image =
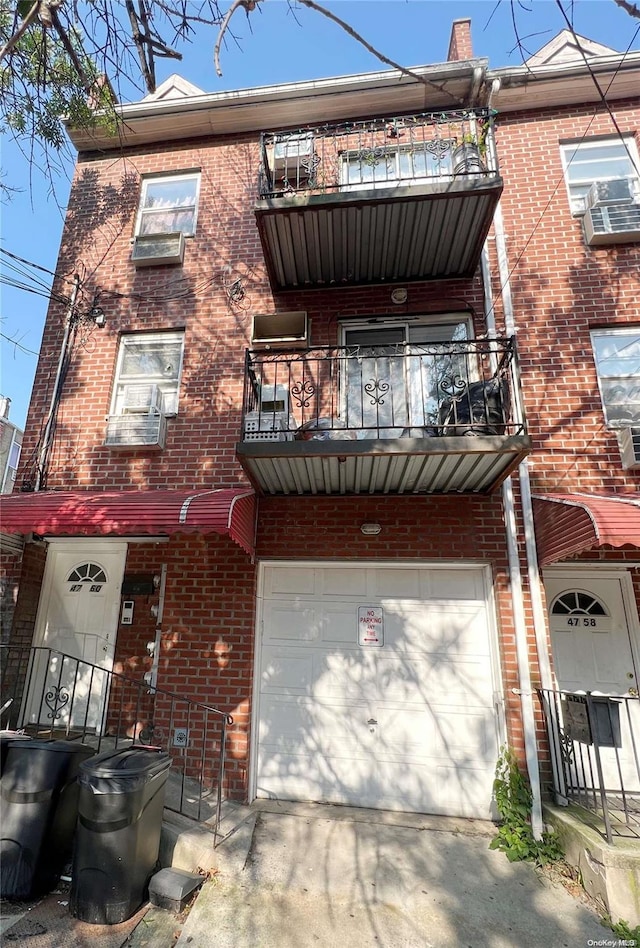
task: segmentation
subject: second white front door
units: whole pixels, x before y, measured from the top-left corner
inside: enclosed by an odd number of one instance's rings
[[[127,547],[126,542],[79,541],[51,542],[48,551],[33,644],[37,647],[23,722],[58,727],[83,726],[99,730],[108,693],[106,673],[112,668]],[[64,661],[58,654],[49,654],[48,649],[71,657]]]

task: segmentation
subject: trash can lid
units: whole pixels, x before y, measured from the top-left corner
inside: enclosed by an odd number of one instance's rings
[[[77,741],[35,739],[37,740],[28,740],[28,748],[30,752],[41,749],[51,753],[80,754],[88,757],[95,755],[95,748]]]
[[[106,752],[82,763],[81,770],[84,774],[99,777],[133,777],[139,775],[149,775],[169,768],[171,761],[171,756],[158,750],[138,747],[131,747],[124,749]]]

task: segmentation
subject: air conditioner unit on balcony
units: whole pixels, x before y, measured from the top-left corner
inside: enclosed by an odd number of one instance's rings
[[[309,158],[313,153],[313,133],[296,133],[289,135],[285,135],[276,138],[273,147],[273,169],[278,170],[288,167],[295,167],[300,164],[302,159]]]
[[[135,236],[131,258],[136,267],[143,267],[174,264],[182,264],[184,257],[185,240],[182,231],[163,234],[149,234]]]
[[[288,413],[265,413],[254,411],[246,414],[244,421],[244,442],[282,442],[292,440],[294,434],[290,430],[290,423]]]
[[[586,243],[591,246],[636,242],[640,241],[640,204],[630,204],[593,207],[587,209],[583,219],[583,223]]]
[[[618,438],[623,468],[632,470],[636,469],[640,469],[640,427],[630,427],[622,429],[618,433]]]
[[[166,437],[166,417],[160,412],[159,414],[125,414],[110,416],[107,421],[105,444],[111,447],[126,449],[133,447],[145,447],[149,449],[161,449],[165,447]]]
[[[634,180],[628,177],[615,179],[594,181],[586,195],[586,207],[595,207],[630,204],[634,202]]]
[[[304,348],[308,346],[309,332],[309,322],[306,310],[293,312],[269,314],[254,314],[252,322],[251,346],[255,349],[286,348]]]
[[[163,394],[158,385],[150,383],[130,384],[124,386],[119,406],[122,414],[139,414],[154,415],[161,414],[163,410]]]

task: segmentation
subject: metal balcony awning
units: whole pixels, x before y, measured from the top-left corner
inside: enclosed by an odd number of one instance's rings
[[[204,534],[214,533],[227,535],[251,555],[254,549],[255,523],[255,493],[245,489],[153,490],[105,492],[93,491],[51,491],[5,495],[0,498],[0,515],[3,534],[36,534],[42,536],[165,536],[179,533]]]
[[[285,290],[471,277],[474,273],[502,190],[502,179],[495,173],[475,177],[459,176],[447,182],[437,181],[427,184],[320,194],[304,193],[264,198],[256,204],[255,214],[271,282],[275,290]]]
[[[586,551],[608,546],[618,548],[629,545],[640,548],[640,500],[628,496],[614,495],[597,495],[582,493],[550,494],[533,495],[533,504],[537,546],[540,565],[547,565]]]

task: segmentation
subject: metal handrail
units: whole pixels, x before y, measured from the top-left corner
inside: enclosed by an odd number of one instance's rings
[[[10,726],[35,733],[42,738],[61,736],[89,743],[99,752],[106,743],[116,748],[120,745],[151,744],[165,749],[172,755],[172,766],[181,771],[180,786],[177,805],[168,800],[166,808],[198,821],[202,819],[205,799],[209,794],[204,785],[216,779],[214,839],[219,835],[225,773],[227,728],[233,724],[233,715],[217,708],[50,648],[0,645],[1,698],[4,710],[11,707]],[[187,734],[187,745],[177,747],[170,737],[177,724],[186,725],[179,729]],[[219,741],[216,767],[209,750]],[[155,723],[158,718],[167,723],[166,732]],[[142,728],[140,719],[146,713],[149,722]],[[211,732],[210,717],[215,720],[215,733]],[[194,785],[198,800],[194,814]],[[159,710],[158,699],[166,706]]]
[[[596,815],[602,822],[602,827],[594,826],[610,844],[616,836],[640,838],[640,762],[637,730],[640,726],[640,699],[635,695],[607,695],[591,692],[574,692],[558,689],[539,689],[538,694],[545,721],[551,757],[555,801],[562,805],[572,803]]]

